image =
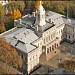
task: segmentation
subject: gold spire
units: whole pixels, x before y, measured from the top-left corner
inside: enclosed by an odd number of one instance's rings
[[[41,0],[40,3],[40,7],[42,3],[42,2]]]

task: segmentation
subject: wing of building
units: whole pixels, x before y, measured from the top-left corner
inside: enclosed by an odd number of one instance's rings
[[[41,4],[41,3],[40,1],[40,5],[36,11],[36,16],[35,14],[29,15],[30,14],[23,16],[23,17],[19,19],[14,21],[14,24],[15,28],[8,31],[0,35],[6,38],[7,42],[11,44],[12,46],[16,48],[21,57],[23,58],[24,62],[23,68],[26,73],[26,70],[28,74],[38,67],[39,67],[40,63],[39,65],[39,58],[42,53],[45,53],[48,61],[50,59],[54,56],[58,53],[59,53],[59,50],[57,48],[61,45],[59,44],[63,41],[66,41],[71,43],[75,42],[75,20],[71,19],[68,19],[63,15],[50,11],[45,11],[45,10]]]
[[[3,6],[7,4],[8,4],[9,0],[1,0],[0,2]]]

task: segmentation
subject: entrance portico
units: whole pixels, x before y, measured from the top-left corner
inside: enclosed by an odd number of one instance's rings
[[[54,40],[54,42],[51,42],[44,46],[42,46],[42,53],[45,53],[46,55],[46,59],[48,60],[55,56],[58,52],[59,54],[59,50],[57,49],[60,44],[58,41],[59,40]]]

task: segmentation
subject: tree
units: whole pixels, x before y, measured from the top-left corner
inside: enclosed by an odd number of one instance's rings
[[[9,43],[8,44],[4,38],[0,38],[0,60],[16,68],[18,68],[18,65],[21,69],[23,63],[21,58],[18,54],[15,48],[11,47]]]
[[[40,5],[40,0],[37,0],[36,2],[34,11],[36,11],[36,10]],[[42,3],[43,5],[43,2]]]
[[[67,60],[66,59],[65,63],[59,63],[58,66],[59,67],[68,69],[70,72],[74,72],[74,61],[72,59],[70,60],[71,59]],[[62,67],[62,65],[63,65],[63,66]]]
[[[14,9],[14,20],[15,20],[21,17],[22,16],[20,11],[17,9],[18,10]]]
[[[2,4],[0,2],[0,22],[1,24],[2,13],[3,9],[2,8]]]
[[[4,23],[1,23],[0,26],[0,33],[4,32],[6,30],[5,27]]]
[[[24,10],[25,6],[24,2],[22,1],[16,1],[16,5],[17,5],[19,10]]]

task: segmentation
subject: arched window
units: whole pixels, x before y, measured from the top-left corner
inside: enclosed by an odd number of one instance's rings
[[[69,34],[69,38],[70,40],[70,36]]]
[[[47,53],[49,53],[49,48],[47,48]]]

